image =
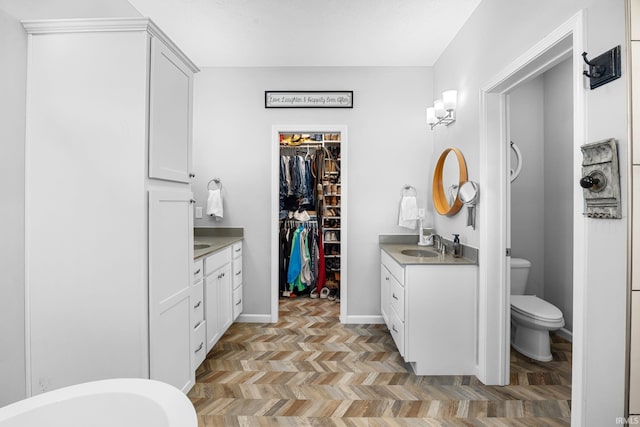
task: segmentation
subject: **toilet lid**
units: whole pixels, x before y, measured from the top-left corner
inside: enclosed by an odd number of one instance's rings
[[[542,320],[553,321],[557,321],[563,318],[562,312],[556,307],[550,303],[539,298],[533,295],[511,295],[511,308],[523,315]]]

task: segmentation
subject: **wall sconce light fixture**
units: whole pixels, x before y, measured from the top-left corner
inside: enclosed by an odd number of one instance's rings
[[[443,92],[441,99],[434,101],[434,106],[427,108],[427,124],[430,125],[431,130],[433,130],[435,126],[442,124],[448,126],[455,121],[455,112],[457,100],[457,90],[450,90]]]

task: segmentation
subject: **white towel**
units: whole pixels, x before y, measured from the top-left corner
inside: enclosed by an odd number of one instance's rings
[[[209,190],[207,202],[207,207],[206,214],[215,218],[215,220],[221,220],[223,217],[223,203],[222,192],[220,188],[213,190]]]
[[[417,198],[414,196],[403,196],[400,203],[400,207],[398,225],[405,228],[412,229],[416,229],[416,221],[418,218],[418,213]]]

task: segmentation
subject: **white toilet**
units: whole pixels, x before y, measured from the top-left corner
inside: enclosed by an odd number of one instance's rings
[[[549,331],[557,330],[565,325],[562,312],[552,304],[533,295],[524,295],[531,263],[527,259],[511,258],[511,345],[520,353],[535,360],[547,362],[553,360],[550,349]]]

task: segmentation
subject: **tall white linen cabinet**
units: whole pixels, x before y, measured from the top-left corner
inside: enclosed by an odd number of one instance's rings
[[[190,312],[192,296],[193,232],[191,180],[192,80],[197,68],[148,18],[124,19],[59,20],[22,22],[28,34],[26,173],[26,245],[27,387],[30,395],[81,382],[114,377],[137,377],[161,380],[187,392],[195,382],[192,360]]]

